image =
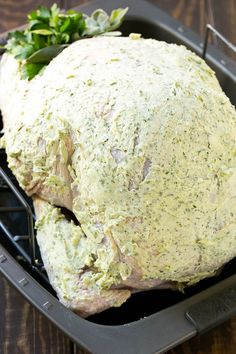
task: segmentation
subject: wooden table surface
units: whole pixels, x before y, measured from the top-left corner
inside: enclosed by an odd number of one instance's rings
[[[75,349],[68,338],[56,328],[36,310],[0,275],[0,354],[80,354],[84,353],[80,348]],[[232,42],[236,43],[236,0],[149,0],[200,34],[204,35],[204,28],[206,23],[211,23]],[[196,337],[169,351],[168,354],[236,354],[236,317],[214,329],[204,335]],[[40,4],[46,5],[50,5],[56,1],[24,0],[0,0],[0,33],[24,23],[25,21],[25,14]],[[74,6],[87,1],[70,0],[65,2],[68,7]],[[227,52],[227,50],[217,41],[214,43]],[[63,5],[62,0],[59,5]],[[233,54],[228,52],[229,56]]]

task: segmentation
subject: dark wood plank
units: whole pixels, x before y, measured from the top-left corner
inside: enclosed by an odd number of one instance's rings
[[[0,354],[69,354],[71,351],[69,340],[29,304],[23,298],[1,275],[0,278]],[[236,28],[235,24],[236,12],[236,4],[235,0],[148,0],[157,5],[162,9],[188,26],[198,33],[203,36],[206,23],[210,23],[226,36],[232,42],[236,43]],[[236,318],[234,318],[204,335],[196,337],[177,347],[169,351],[168,354],[234,354],[236,346]],[[26,14],[40,4],[48,6],[55,2],[48,0],[44,1],[36,0],[0,0],[0,32],[10,29],[24,23]],[[68,8],[86,2],[86,0],[64,0],[64,3]],[[77,348],[76,354],[83,354],[85,353]],[[215,41],[222,49],[223,47],[219,41]],[[229,55],[233,54],[224,48]],[[57,2],[61,7],[62,1]]]
[[[26,14],[33,10],[37,7],[41,5],[48,6],[52,5],[55,1],[51,0],[23,0],[19,1],[13,0],[0,0],[0,32],[3,32],[23,24],[26,22]]]
[[[67,9],[72,8],[85,3],[89,1],[87,0],[63,0],[63,7]]]
[[[0,354],[7,354],[70,354],[70,340],[64,335],[49,321],[24,299],[12,285],[0,274]]]

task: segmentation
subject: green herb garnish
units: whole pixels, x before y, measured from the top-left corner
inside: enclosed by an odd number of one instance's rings
[[[4,48],[15,57],[21,64],[21,78],[30,80],[36,75],[55,57],[71,43],[77,40],[94,36],[103,35],[108,32],[114,31],[122,24],[124,17],[129,8],[121,9],[117,9],[112,11],[110,16],[102,9],[95,10],[90,17],[80,12],[70,10],[64,13],[60,9],[55,3],[50,9],[42,7],[28,15],[28,24],[25,30],[21,31],[17,31],[9,33],[9,38]],[[114,35],[121,34],[118,32],[113,32]]]

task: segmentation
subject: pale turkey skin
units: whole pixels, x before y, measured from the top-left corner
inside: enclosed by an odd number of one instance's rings
[[[48,275],[62,302],[85,316],[122,303],[135,291],[157,287],[183,287],[215,274],[220,267],[236,255],[236,121],[235,110],[221,89],[211,69],[198,57],[183,47],[153,40],[99,37],[75,42],[51,62],[42,74],[29,82],[20,80],[18,64],[12,57],[5,55],[2,61],[0,75],[0,103],[4,118],[5,144],[10,166],[23,188],[37,200],[36,209],[38,216],[38,240]],[[66,220],[54,205],[66,207],[72,211],[80,223],[80,227]]]

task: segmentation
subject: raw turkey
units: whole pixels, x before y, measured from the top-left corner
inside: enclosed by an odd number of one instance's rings
[[[24,190],[33,198],[37,216],[37,239],[50,281],[62,303],[83,316],[87,316],[113,306],[119,306],[129,298],[133,292],[157,288],[182,289],[216,273],[218,269],[236,255],[236,119],[235,110],[219,85],[214,73],[203,60],[184,47],[150,39],[141,39],[132,35],[128,38],[100,37],[78,41],[68,47],[49,64],[43,72],[30,81],[21,80],[19,63],[8,53],[2,57],[0,73],[0,104],[3,116],[5,133],[3,143],[6,149],[9,165]],[[65,215],[65,208],[75,214],[71,221]]]

